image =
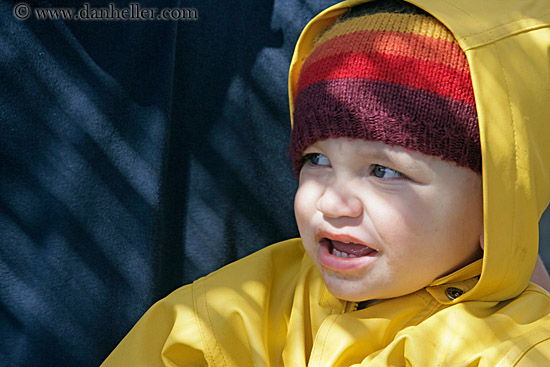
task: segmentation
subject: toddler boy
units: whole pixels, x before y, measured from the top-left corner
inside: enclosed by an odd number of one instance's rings
[[[491,1],[413,1],[445,22],[447,27],[427,12],[402,1],[380,0],[372,2],[352,1],[341,3],[320,14],[306,28],[298,41],[289,79],[292,118],[291,155],[300,181],[294,206],[301,239],[280,242],[180,289],[153,306],[105,362],[104,366],[483,366],[536,366],[550,363],[550,298],[547,292],[528,281],[537,256],[537,221],[549,201],[550,129],[548,125],[550,72],[545,51],[550,43],[548,19],[549,7],[514,8],[513,0],[504,4]]]

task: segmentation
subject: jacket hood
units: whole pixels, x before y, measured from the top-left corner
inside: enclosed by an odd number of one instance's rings
[[[464,0],[460,1],[442,0],[410,0],[410,2],[434,16],[450,30],[465,53],[469,63],[478,115],[482,153],[484,224],[484,251],[481,277],[473,288],[453,301],[458,302],[470,300],[501,301],[517,296],[526,288],[536,261],[538,250],[538,222],[550,199],[550,2],[538,0]],[[332,6],[315,17],[304,29],[297,43],[289,73],[289,94],[291,118],[300,69],[305,58],[311,51],[315,37],[333,23],[351,7],[368,1],[349,0]],[[435,281],[434,286],[465,278],[476,267],[468,266],[450,275]]]

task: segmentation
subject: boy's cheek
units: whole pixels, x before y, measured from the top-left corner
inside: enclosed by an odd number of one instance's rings
[[[294,206],[295,216],[300,236],[304,239],[313,236],[314,229],[313,228],[313,220],[315,215],[319,192],[319,187],[311,182],[312,181],[306,182],[301,181],[294,200]]]
[[[296,220],[299,228],[301,230],[302,225],[308,216],[308,207],[307,203],[308,199],[308,194],[307,189],[303,189],[302,185],[300,185],[296,193],[294,201],[294,208]]]

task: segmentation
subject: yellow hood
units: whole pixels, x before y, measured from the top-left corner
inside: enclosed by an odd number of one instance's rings
[[[550,199],[550,2],[538,0],[465,0],[461,1],[441,0],[409,0],[438,19],[451,30],[469,61],[479,120],[483,167],[484,221],[485,248],[481,278],[474,288],[454,301],[473,300],[499,301],[515,297],[526,288],[536,260],[538,249],[538,222]],[[305,57],[310,53],[315,37],[351,7],[368,1],[349,0],[338,4],[322,12],[307,25],[298,41],[289,71],[289,94],[291,114],[300,70]],[[465,268],[450,276],[433,283],[440,284],[464,276]]]

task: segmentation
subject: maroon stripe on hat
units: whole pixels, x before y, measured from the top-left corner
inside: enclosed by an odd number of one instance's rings
[[[426,154],[436,156],[448,161],[452,161],[481,173],[481,162],[479,134],[475,105],[439,95],[428,91],[378,80],[352,79],[339,79],[322,81],[305,87],[296,98],[294,114],[294,125],[291,137],[290,153],[296,172],[300,169],[301,157],[305,149],[316,141],[330,138],[347,137],[381,142],[392,145],[397,145]]]

